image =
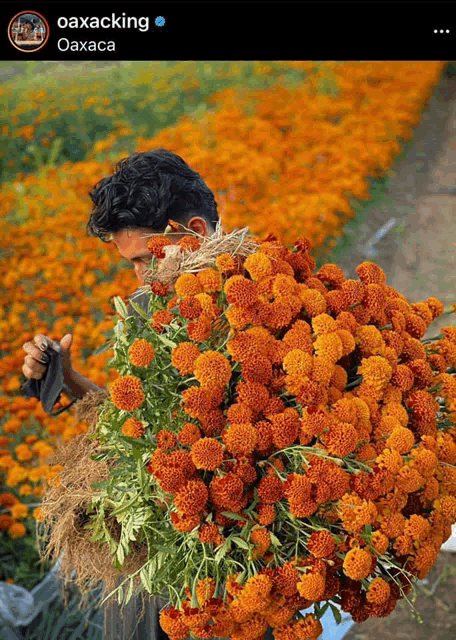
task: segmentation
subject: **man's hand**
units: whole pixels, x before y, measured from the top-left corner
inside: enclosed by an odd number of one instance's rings
[[[64,377],[68,377],[72,371],[71,355],[70,351],[73,338],[71,334],[66,334],[59,343],[56,342],[41,334],[36,334],[31,342],[27,342],[22,345],[23,350],[29,355],[25,355],[22,371],[27,378],[40,379],[44,376],[49,360],[49,356],[45,353],[47,348],[51,346],[63,356],[63,365]]]

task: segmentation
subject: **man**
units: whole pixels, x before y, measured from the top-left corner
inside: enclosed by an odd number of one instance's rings
[[[99,238],[105,242],[113,242],[121,256],[130,261],[141,284],[145,284],[143,277],[152,256],[147,248],[148,239],[145,235],[164,233],[170,219],[203,236],[214,234],[218,222],[217,205],[213,194],[199,175],[187,165],[181,157],[162,148],[154,151],[134,154],[118,163],[112,176],[102,179],[90,193],[94,206],[87,227],[88,234]],[[150,598],[144,619],[138,624],[138,615],[141,610],[140,598],[133,598],[126,607],[124,617],[121,622],[118,604],[114,602],[111,609],[104,608],[103,640],[147,640],[167,638],[158,623],[158,610],[167,604],[163,598]],[[40,379],[46,370],[44,350],[50,345],[63,354],[64,381],[75,397],[82,398],[89,390],[100,391],[98,386],[73,368],[70,354],[72,335],[67,333],[58,344],[42,334],[36,334],[32,341],[24,344],[23,348],[27,353],[22,370],[26,377]],[[185,233],[183,228],[183,233],[170,236],[175,244]],[[272,632],[269,628],[265,638],[272,640]]]
[[[87,225],[88,235],[99,237],[104,242],[113,242],[122,256],[131,262],[140,283],[144,284],[143,276],[152,256],[147,248],[148,239],[145,235],[165,233],[169,218],[203,236],[212,235],[218,222],[217,205],[213,194],[199,175],[187,165],[181,157],[162,148],[154,151],[134,154],[118,163],[113,175],[102,179],[90,192],[94,207]],[[41,379],[46,371],[47,357],[44,352],[50,345],[63,355],[64,382],[76,398],[82,398],[89,390],[100,391],[98,386],[73,368],[71,358],[72,334],[66,334],[58,344],[42,334],[36,334],[32,341],[21,345],[26,354],[22,371],[27,378]],[[173,243],[177,242],[185,233],[171,236]]]

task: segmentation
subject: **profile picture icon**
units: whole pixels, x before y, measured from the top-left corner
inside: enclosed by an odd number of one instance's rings
[[[49,26],[46,20],[41,14],[31,11],[25,11],[17,14],[12,18],[8,26],[8,36],[11,43],[16,49],[25,52],[34,52],[42,48],[46,43],[49,37]]]

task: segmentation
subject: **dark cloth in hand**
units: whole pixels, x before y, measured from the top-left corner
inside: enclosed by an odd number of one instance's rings
[[[45,353],[46,353],[49,359],[44,376],[39,380],[30,378],[20,389],[20,395],[27,397],[34,397],[39,399],[46,413],[55,416],[67,409],[75,403],[77,398],[67,405],[56,412],[52,413],[52,409],[55,403],[59,401],[63,390],[70,391],[64,383],[63,370],[62,355],[49,345]]]

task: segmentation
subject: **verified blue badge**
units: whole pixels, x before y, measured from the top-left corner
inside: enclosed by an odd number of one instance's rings
[[[163,16],[158,16],[155,20],[155,25],[159,27],[160,27],[164,26],[165,22],[165,20]]]

